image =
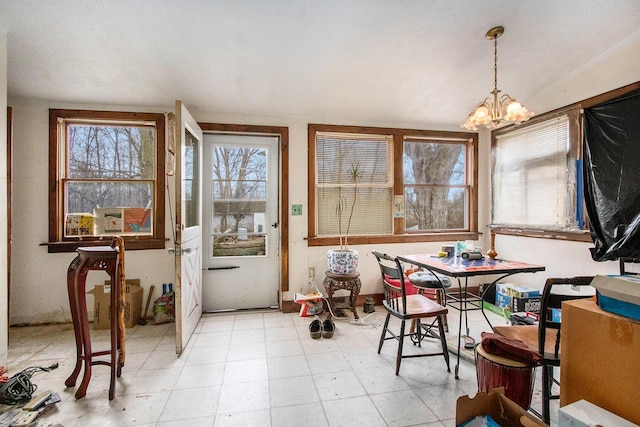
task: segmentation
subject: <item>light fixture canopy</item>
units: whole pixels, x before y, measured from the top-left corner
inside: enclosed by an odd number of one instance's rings
[[[507,94],[499,95],[500,91],[497,87],[497,39],[505,32],[502,26],[491,28],[486,34],[486,38],[494,41],[494,88],[491,92],[490,96],[476,106],[461,126],[466,129],[476,131],[480,125],[490,129],[494,129],[503,121],[519,123],[529,119],[535,114]]]

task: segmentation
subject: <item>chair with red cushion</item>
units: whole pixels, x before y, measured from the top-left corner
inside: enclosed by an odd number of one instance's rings
[[[419,293],[408,294],[407,290],[410,285],[404,274],[400,261],[396,258],[376,251],[372,251],[379,264],[384,290],[384,297],[383,304],[386,310],[387,314],[379,343],[378,353],[380,353],[385,340],[394,339],[398,341],[398,347],[396,359],[396,375],[399,374],[400,365],[403,358],[438,356],[442,355],[446,363],[448,372],[450,372],[449,357],[442,319],[448,312],[447,308]],[[408,337],[422,348],[422,341],[426,338],[433,338],[439,341],[441,347],[440,351],[403,355],[404,337]],[[389,326],[391,316],[395,317],[401,321],[399,334],[392,330]],[[411,330],[407,332],[405,322],[416,319],[415,332]],[[426,323],[421,321],[427,319]]]

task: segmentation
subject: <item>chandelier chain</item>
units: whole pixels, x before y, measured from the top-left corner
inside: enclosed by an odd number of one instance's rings
[[[498,92],[497,85],[497,70],[498,72],[497,65],[497,36],[494,36],[494,89],[497,93]]]

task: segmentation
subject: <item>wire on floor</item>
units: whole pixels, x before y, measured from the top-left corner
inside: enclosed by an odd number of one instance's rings
[[[332,320],[347,321],[351,324],[359,326],[374,328],[378,328],[381,324],[380,320],[375,315],[375,323],[367,323],[366,320],[371,316],[376,314],[374,313],[370,313],[363,318],[356,319],[344,318],[339,317],[333,312],[328,300],[320,291],[317,286],[313,278],[309,278],[308,284],[313,287],[325,302],[332,317]],[[314,318],[319,319],[319,315],[314,315]]]
[[[58,367],[58,363],[55,363],[48,367],[32,366],[21,371],[9,378],[0,385],[0,403],[11,405],[16,405],[28,402],[37,388],[37,385],[33,384],[30,379],[36,372],[48,372]]]

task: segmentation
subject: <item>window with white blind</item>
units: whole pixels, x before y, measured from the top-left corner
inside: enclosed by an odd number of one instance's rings
[[[313,246],[328,246],[343,245],[341,238],[348,234],[348,244],[353,245],[383,243],[400,243],[434,241],[443,242],[478,238],[477,201],[477,154],[478,141],[476,133],[315,124],[308,124],[308,245]],[[342,209],[341,220],[338,211]]]
[[[351,134],[324,132],[318,132],[316,136],[316,190],[317,236],[334,236],[347,233],[351,235],[392,234],[392,138],[388,135]],[[343,205],[341,219],[337,213],[337,207]]]
[[[493,136],[492,211],[492,227],[558,231],[565,232],[578,231],[583,228],[582,197],[581,180],[578,175],[581,171],[579,164],[579,139],[578,109],[572,109],[548,118],[543,118],[525,126],[494,132]]]

